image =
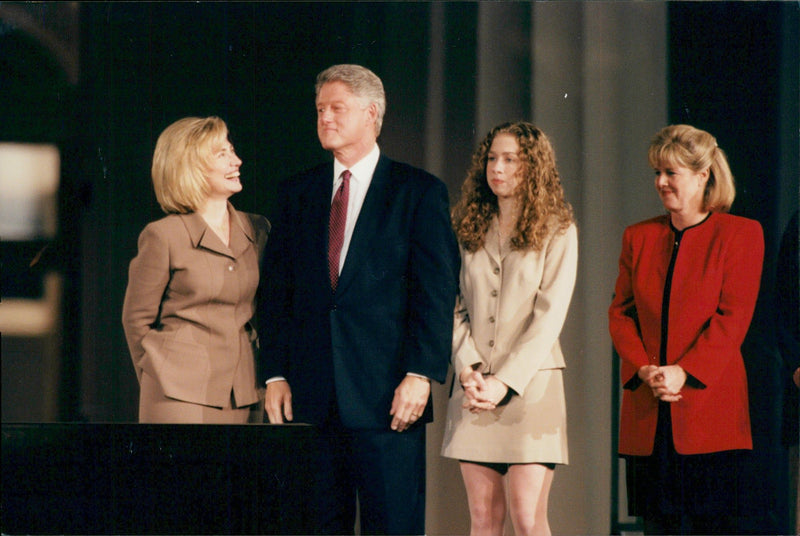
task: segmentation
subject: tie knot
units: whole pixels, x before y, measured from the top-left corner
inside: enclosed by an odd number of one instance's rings
[[[344,180],[348,180],[350,179],[352,174],[351,173],[349,170],[344,170],[342,173],[342,177]]]

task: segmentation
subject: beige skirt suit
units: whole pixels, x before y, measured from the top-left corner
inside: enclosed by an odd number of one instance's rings
[[[511,251],[508,243],[499,244],[496,218],[487,233],[484,247],[473,253],[461,250],[460,295],[456,308],[452,359],[455,377],[448,408],[442,452],[442,456],[468,461],[500,463],[568,463],[566,408],[562,374],[566,364],[558,340],[566,317],[576,278],[578,250],[577,232],[574,225],[561,232],[550,234],[540,251]],[[474,414],[462,407],[464,394],[457,377],[466,366],[475,366],[485,374],[493,374],[513,391],[509,402],[493,410]]]
[[[229,203],[230,237],[227,247],[198,214],[169,215],[146,226],[139,238],[137,256],[131,261],[122,321],[135,370],[140,383],[139,422],[231,423],[247,422],[249,406],[258,402],[253,344],[257,338],[252,322],[255,296],[259,281],[260,258],[267,239],[270,224],[264,217],[236,211]]]

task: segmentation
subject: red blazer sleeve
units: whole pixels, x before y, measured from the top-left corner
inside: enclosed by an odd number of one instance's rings
[[[649,364],[658,365],[658,356],[654,353],[649,354],[644,344],[633,293],[632,273],[633,269],[633,247],[632,243],[633,233],[632,228],[627,228],[623,234],[622,247],[619,259],[619,272],[615,287],[614,296],[608,312],[609,318],[609,328],[614,346],[621,359],[621,378],[624,385],[628,385],[631,379],[636,378],[636,374],[640,368]]]

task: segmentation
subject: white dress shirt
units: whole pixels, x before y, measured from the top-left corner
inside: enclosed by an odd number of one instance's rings
[[[372,150],[363,158],[351,167],[347,168],[339,160],[334,159],[333,190],[331,202],[342,181],[342,173],[346,170],[351,171],[348,202],[343,244],[340,252],[339,269],[340,274],[345,261],[357,219],[364,201],[380,156],[379,148],[376,143]]]

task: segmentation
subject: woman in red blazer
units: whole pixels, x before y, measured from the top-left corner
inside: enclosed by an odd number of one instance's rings
[[[200,118],[189,117],[174,122],[159,136],[153,157],[152,178],[157,199],[167,216],[146,226],[139,236],[137,256],[131,261],[122,317],[124,330],[140,386],[139,421],[150,423],[197,423],[242,424],[248,421],[251,407],[259,401],[253,347],[256,334],[252,322],[261,256],[270,226],[265,217],[236,211],[227,199],[242,189],[239,170],[242,163],[229,141],[226,124],[218,117]]]
[[[624,233],[614,298],[609,310],[609,326],[614,346],[620,357],[623,391],[619,454],[626,458],[630,514],[643,517],[645,534],[735,534],[737,456],[753,447],[750,432],[747,380],[740,348],[749,326],[758,294],[764,249],[762,229],[757,221],[727,214],[736,192],[726,157],[711,134],[684,124],[662,128],[650,145],[648,159],[655,172],[655,187],[668,214],[629,226]]]

